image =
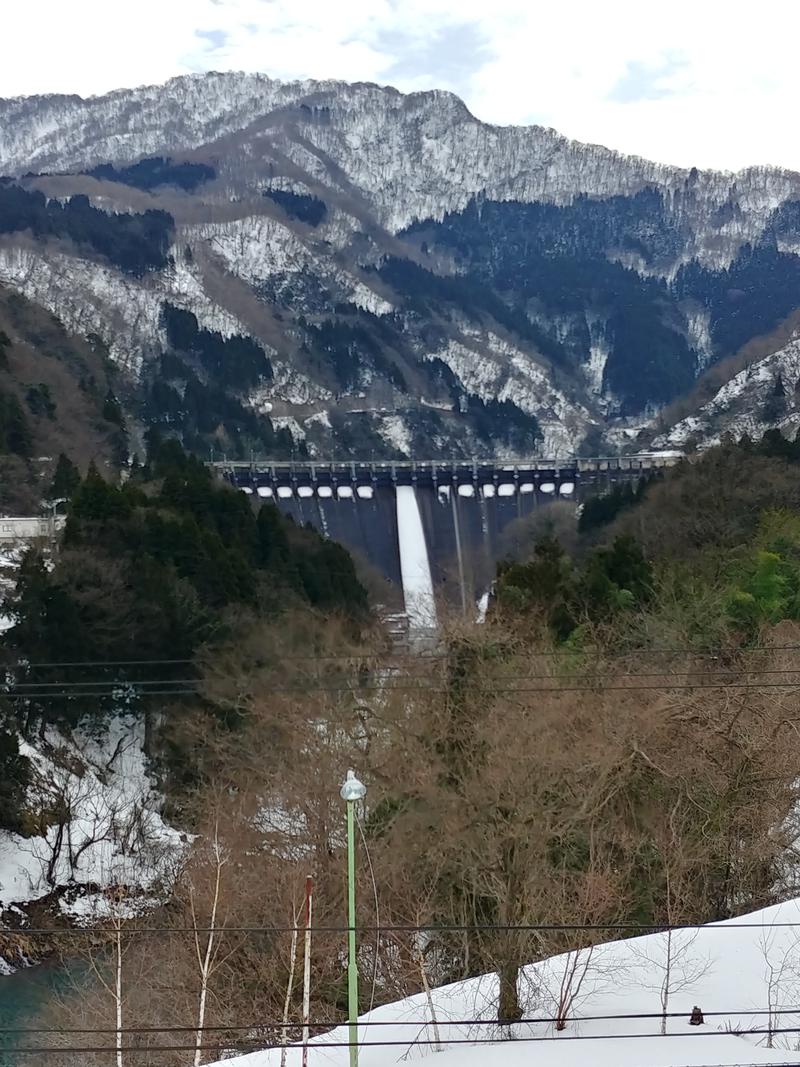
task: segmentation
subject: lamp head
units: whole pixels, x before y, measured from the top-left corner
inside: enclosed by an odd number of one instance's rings
[[[340,793],[342,799],[348,802],[362,800],[366,794],[366,788],[363,783],[357,779],[353,770],[348,770],[346,780],[341,788]]]

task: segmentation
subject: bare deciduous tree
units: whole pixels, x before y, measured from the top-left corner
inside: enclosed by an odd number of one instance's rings
[[[696,951],[695,947],[699,931],[667,929],[663,934],[649,936],[644,944],[632,944],[631,953],[643,967],[642,987],[658,992],[661,1009],[660,1033],[666,1035],[671,998],[679,993],[692,988],[712,970],[712,962],[708,956]]]

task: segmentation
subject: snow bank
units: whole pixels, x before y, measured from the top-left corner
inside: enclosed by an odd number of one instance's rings
[[[33,809],[66,805],[72,817],[61,830],[54,822],[43,834],[28,838],[0,830],[0,911],[9,905],[36,901],[57,889],[66,891],[60,898],[61,911],[78,919],[98,915],[100,900],[87,901],[81,887],[120,884],[138,887],[143,902],[164,884],[182,847],[182,836],[164,822],[159,813],[161,801],[148,775],[143,726],[133,715],[114,718],[102,734],[78,729],[69,740],[51,729],[41,750],[23,741],[20,748],[33,765],[35,779],[30,791]]]
[[[709,1065],[797,1064],[797,1033],[773,1034],[773,1048],[767,1048],[767,1034],[745,1034],[741,1031],[768,1028],[768,1010],[783,1012],[773,1023],[774,1028],[800,1028],[800,901],[792,901],[734,920],[674,935],[671,955],[673,992],[667,1009],[679,1015],[668,1019],[666,1036],[660,1036],[661,988],[666,957],[666,934],[656,934],[598,946],[591,955],[581,993],[565,1030],[557,1035],[551,1023],[519,1023],[505,1029],[505,1040],[492,1020],[497,981],[492,974],[431,991],[443,1048],[438,1052],[427,998],[420,994],[374,1010],[361,1018],[386,1025],[359,1028],[360,1067],[383,1067],[435,1056],[435,1067],[702,1067]],[[568,957],[558,956],[526,968],[522,985],[526,1017],[552,1017]],[[347,1067],[348,1048],[332,1046],[347,1042],[347,1027],[340,1027],[314,1040],[308,1054],[309,1067]],[[282,1058],[278,1049],[225,1060],[230,1067],[277,1067]],[[688,1025],[692,1006],[699,1005],[706,1019],[701,1027]],[[287,1057],[287,1067],[300,1067],[302,1051],[292,1046]],[[648,1013],[652,1018],[597,1019],[592,1016],[629,1016]],[[466,1026],[448,1020],[487,1020]],[[478,1045],[447,1043],[477,1040],[484,1042]],[[369,1048],[374,1041],[399,1043]]]

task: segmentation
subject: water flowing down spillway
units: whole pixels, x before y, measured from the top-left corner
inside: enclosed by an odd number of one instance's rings
[[[405,608],[410,630],[431,630],[437,627],[437,612],[427,544],[414,486],[396,486],[396,497],[398,541]]]
[[[353,555],[376,603],[399,619],[401,596],[408,627],[426,641],[426,631],[436,630],[442,604],[471,618],[476,604],[495,576],[496,562],[528,536],[528,520],[539,508],[561,500],[576,503],[609,490],[616,484],[637,482],[643,477],[654,477],[676,461],[673,454],[574,460],[561,467],[553,460],[533,460],[521,464],[500,466],[469,461],[365,463],[316,461],[305,463],[218,463],[222,476],[255,499],[256,504],[271,502],[301,526],[309,524],[324,536],[345,546]],[[434,588],[439,599],[439,612],[434,597]]]

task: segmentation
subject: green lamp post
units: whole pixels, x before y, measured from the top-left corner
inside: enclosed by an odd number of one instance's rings
[[[358,1008],[358,976],[356,956],[356,908],[355,885],[355,804],[366,796],[366,788],[356,777],[353,771],[349,770],[340,794],[347,806],[348,874],[348,1008],[350,1067],[358,1067],[358,1037],[357,1030]]]

